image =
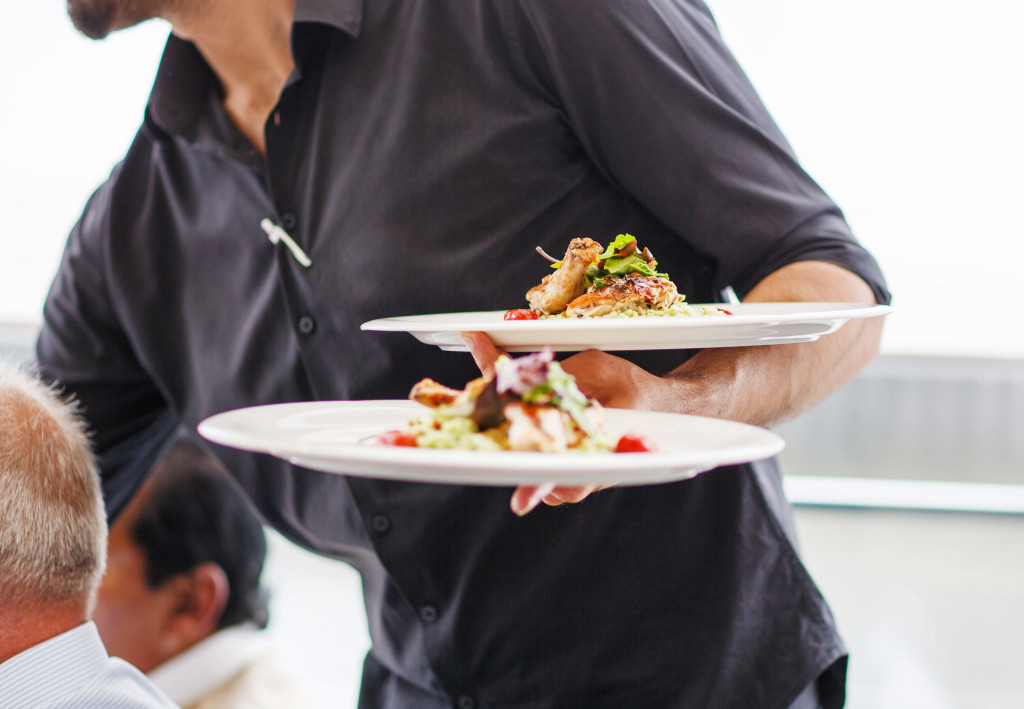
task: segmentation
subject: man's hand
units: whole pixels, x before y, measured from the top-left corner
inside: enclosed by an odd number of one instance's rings
[[[676,385],[670,380],[655,376],[626,360],[597,350],[588,350],[559,361],[564,370],[573,375],[582,393],[607,407],[657,410],[660,403],[674,400]],[[527,514],[542,502],[550,506],[580,502],[591,494],[610,485],[575,486],[558,486],[549,484],[538,486],[520,486],[514,492],[510,503],[512,511],[521,516]],[[461,334],[477,365],[484,375],[494,374],[494,361],[505,352],[495,346],[487,335],[476,331]]]
[[[847,382],[877,354],[883,318],[850,321],[839,330],[814,342],[782,345],[704,349],[665,377],[657,377],[621,358],[595,350],[584,351],[562,361],[561,366],[575,377],[581,392],[608,407],[674,412],[723,418],[763,426],[771,426],[798,415]],[[821,262],[797,262],[770,274],[750,292],[744,302],[876,302],[867,284],[856,275],[837,266]],[[580,501],[600,487],[554,488],[523,486],[514,491],[512,510],[524,515],[542,501],[551,505]],[[462,334],[482,372],[493,372],[493,362],[502,352],[482,333]]]
[[[550,506],[556,506],[566,503],[576,503],[581,501],[597,490],[603,489],[611,485],[575,486],[557,486],[552,483],[539,486],[518,486],[512,496],[510,503],[512,511],[518,515],[523,516],[530,512],[541,502]]]
[[[520,516],[527,514],[542,502],[551,506],[579,502],[594,492],[609,486],[557,486],[552,483],[538,486],[518,486],[513,494],[510,503],[512,511]],[[495,346],[487,335],[477,332],[461,333],[483,375],[493,374],[495,360],[504,352]],[[640,370],[624,360],[615,358],[635,369]],[[562,363],[564,367],[568,360]]]
[[[638,409],[656,409],[654,402],[671,394],[672,383],[649,373],[627,360],[596,350],[587,350],[560,361],[562,368],[573,376],[582,392],[606,407]],[[462,336],[482,374],[489,375],[494,373],[494,361],[505,352],[494,345],[486,334],[478,332],[465,332]]]

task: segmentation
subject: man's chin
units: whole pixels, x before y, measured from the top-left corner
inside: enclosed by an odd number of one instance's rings
[[[68,0],[67,9],[69,17],[73,25],[79,32],[87,37],[95,40],[104,39],[113,31],[114,9],[109,2],[95,2],[95,0]]]
[[[82,34],[91,39],[98,40],[103,39],[115,31],[136,25],[149,17],[147,16],[133,17],[142,14],[143,8],[137,3],[125,3],[120,0],[67,0],[67,11],[73,25]]]

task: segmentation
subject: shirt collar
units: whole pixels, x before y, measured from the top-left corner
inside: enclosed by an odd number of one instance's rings
[[[46,706],[74,691],[101,672],[108,660],[108,656],[93,622],[87,622],[30,648],[0,664],[0,706]]]
[[[147,122],[151,121],[162,131],[183,135],[187,133],[202,110],[211,90],[219,90],[214,74],[193,44],[172,34],[169,38],[162,56],[146,110]],[[293,23],[319,23],[329,25],[357,39],[361,31],[364,11],[363,0],[296,0]]]
[[[168,660],[149,673],[150,680],[176,703],[182,706],[193,704],[237,675],[241,671],[270,650],[270,644],[265,632],[249,624],[222,629],[182,653]]]
[[[358,37],[361,29],[364,11],[363,4],[364,0],[297,0],[294,13],[294,22],[317,22],[329,24],[349,34],[354,38]]]

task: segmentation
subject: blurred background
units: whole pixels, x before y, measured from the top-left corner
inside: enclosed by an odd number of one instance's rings
[[[821,1],[709,0],[722,32],[807,168],[842,207],[859,237],[881,262],[895,297],[880,358],[859,377],[812,412],[778,429],[789,443],[783,459],[806,562],[829,599],[851,650],[849,701],[850,709],[998,709],[1024,706],[1024,394],[1024,323],[1016,304],[1024,259],[1024,136],[1024,5],[1010,0],[980,0],[969,5],[949,0]],[[0,12],[0,62],[6,71],[0,111],[0,356],[29,359],[41,306],[68,231],[91,193],[122,155],[136,132],[168,28],[153,22],[96,44],[74,33],[61,2],[5,3]],[[341,564],[310,556],[272,533],[266,580],[274,592],[271,629],[289,661],[324,707],[354,706],[362,657],[368,645],[358,577]]]

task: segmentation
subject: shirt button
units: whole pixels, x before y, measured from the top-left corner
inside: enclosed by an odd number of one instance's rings
[[[310,335],[316,330],[316,320],[311,316],[305,315],[299,318],[297,325],[299,332],[304,335]]]
[[[457,698],[456,703],[458,709],[473,709],[476,707],[476,703],[474,699],[467,695],[462,695]]]
[[[297,225],[297,215],[293,212],[289,211],[281,214],[281,225],[284,230],[291,232]]]
[[[391,520],[383,513],[374,514],[371,520],[371,524],[372,528],[375,532],[383,534],[390,530],[391,526]]]
[[[436,607],[429,605],[424,605],[419,610],[419,615],[421,620],[426,623],[432,623],[436,621],[438,617],[438,611]]]

